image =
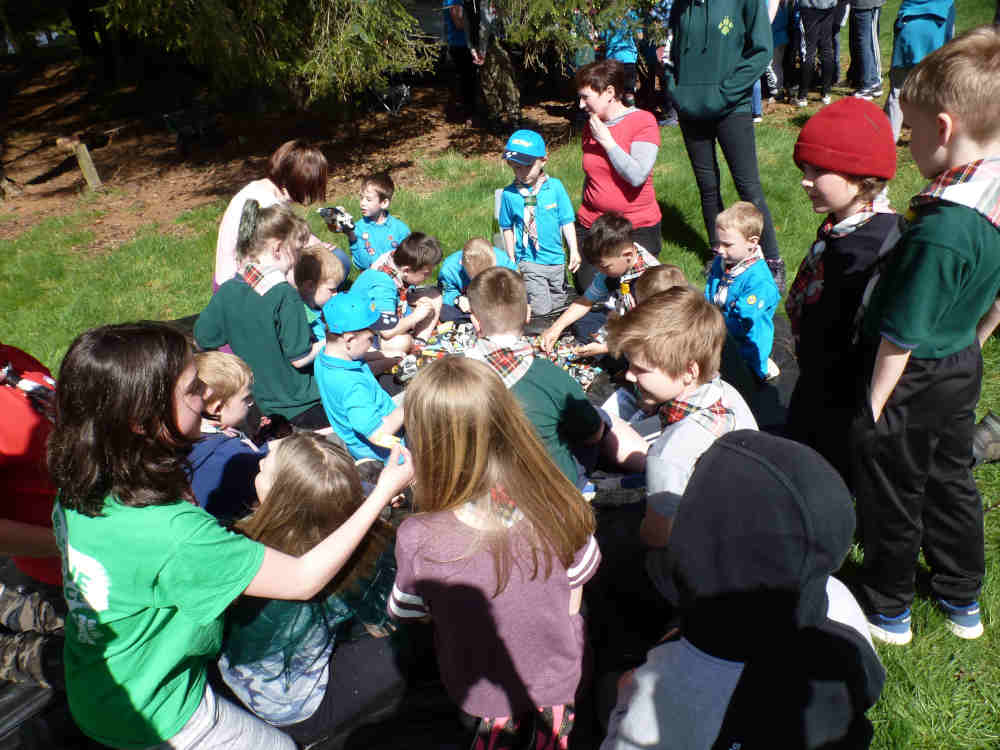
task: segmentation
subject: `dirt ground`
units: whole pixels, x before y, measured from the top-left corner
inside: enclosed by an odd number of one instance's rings
[[[232,195],[248,182],[264,176],[269,155],[282,141],[299,136],[321,146],[330,163],[329,194],[342,193],[366,172],[389,169],[397,183],[415,192],[435,189],[414,163],[416,155],[433,156],[450,149],[469,156],[500,153],[504,141],[479,129],[445,121],[447,90],[443,85],[414,86],[412,101],[395,117],[384,111],[363,114],[347,125],[301,114],[211,113],[221,135],[220,144],[195,140],[186,154],[181,155],[175,134],[165,127],[154,82],[109,92],[98,92],[92,78],[74,62],[56,62],[26,72],[0,62],[0,103],[6,99],[6,116],[0,124],[0,154],[6,176],[23,191],[0,202],[0,241],[16,237],[47,217],[75,212],[87,186],[74,158],[55,144],[59,136],[78,136],[87,144],[104,188],[86,195],[86,206],[100,215],[91,227],[95,240],[81,252],[107,252],[132,238],[140,227],[155,223],[163,233],[183,233],[185,229],[173,220],[186,210]],[[565,116],[567,102],[543,101],[523,108],[526,125],[540,130],[552,146],[569,138],[569,123]],[[108,113],[130,111],[126,117]]]

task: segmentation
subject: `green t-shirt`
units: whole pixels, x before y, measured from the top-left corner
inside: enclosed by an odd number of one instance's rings
[[[548,450],[551,457],[571,482],[577,483],[577,471],[570,448],[571,444],[592,437],[601,427],[601,418],[594,406],[590,403],[579,384],[567,373],[548,360],[535,357],[525,375],[510,389],[520,403],[528,419],[534,426],[539,437]]]
[[[882,337],[911,352],[914,358],[941,359],[973,345],[978,323],[994,301],[1000,288],[1000,231],[985,218],[971,208],[948,202],[938,202],[922,207],[916,220],[904,232],[872,296],[865,320],[865,334],[872,338]]]
[[[89,517],[56,504],[53,513],[53,526],[63,559],[64,594],[70,611],[66,619],[64,652],[67,694],[73,717],[85,734],[112,747],[139,748],[155,745],[175,735],[193,714],[203,697],[206,676],[205,663],[221,649],[224,611],[248,586],[262,565],[265,546],[222,528],[215,518],[199,507],[184,501],[135,509],[108,496],[101,516]]]
[[[239,277],[235,277],[219,287],[194,326],[195,339],[201,348],[216,349],[226,344],[250,366],[254,374],[253,395],[263,415],[278,413],[290,420],[320,402],[320,395],[311,368],[299,370],[290,363],[309,353],[312,341],[302,299],[291,285],[284,282],[276,285],[261,296]]]

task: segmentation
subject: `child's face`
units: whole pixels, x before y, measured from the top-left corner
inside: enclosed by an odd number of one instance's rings
[[[248,384],[224,402],[219,413],[219,423],[222,428],[234,427],[242,423],[245,419],[250,408],[253,404],[253,400],[251,394],[251,386]]]
[[[508,164],[512,170],[517,181],[526,186],[534,185],[544,169],[547,158],[537,158],[531,165],[525,165],[512,161],[508,161]]]
[[[725,265],[731,266],[744,260],[751,255],[758,246],[759,238],[754,236],[746,239],[740,232],[733,229],[726,229],[716,225],[717,243],[714,251],[722,258]]]
[[[658,368],[652,366],[640,357],[629,356],[629,368],[626,374],[626,380],[635,384],[640,392],[640,399],[647,399],[653,403],[658,404],[677,398],[688,391],[693,381],[689,373],[685,372],[677,376],[673,376]]]
[[[413,269],[407,266],[400,267],[400,274],[404,282],[409,285],[417,286],[423,284],[431,274],[433,269],[430,265],[419,269]]]
[[[635,258],[635,250],[633,244],[629,243],[618,250],[617,253],[600,258],[596,265],[599,271],[609,278],[618,278],[624,275],[632,266]]]
[[[840,173],[820,169],[808,163],[802,163],[803,175],[801,185],[812,202],[814,212],[822,214],[834,213],[836,220],[841,220],[857,212],[865,202],[859,198],[859,183],[849,177]]]
[[[366,329],[345,334],[344,341],[344,347],[351,360],[356,360],[370,349],[374,336],[371,330]]]
[[[205,406],[204,399],[209,393],[207,386],[198,376],[197,369],[193,359],[191,358],[178,378],[175,385],[173,402],[174,418],[175,423],[180,432],[188,438],[197,439],[200,434],[202,415]]]
[[[364,186],[359,195],[360,208],[362,215],[371,220],[379,218],[382,212],[388,210],[390,200],[382,199],[373,186]]]
[[[259,470],[254,482],[254,487],[256,491],[258,499],[261,503],[265,502],[266,497],[274,483],[276,476],[276,465],[274,455],[274,451],[270,451],[259,463]]]
[[[910,104],[903,104],[902,108],[904,120],[911,128],[910,152],[922,176],[931,180],[949,167],[947,152],[942,141],[943,135],[943,124],[939,116],[921,107]]]
[[[332,281],[328,280],[324,280],[312,290],[311,299],[306,298],[306,302],[314,309],[321,309],[337,292],[337,285]]]

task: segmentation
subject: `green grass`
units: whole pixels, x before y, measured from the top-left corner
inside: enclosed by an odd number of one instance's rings
[[[86,250],[93,237],[88,227],[99,215],[95,201],[81,197],[71,213],[45,221],[3,245],[5,263],[0,268],[0,316],[4,343],[22,347],[56,370],[69,343],[82,330],[102,323],[139,319],[171,319],[197,313],[209,299],[217,224],[226,204],[220,200],[185,213],[176,220],[185,231],[167,234],[162,227],[147,227],[133,240],[104,255]],[[944,631],[942,616],[921,598],[914,607],[914,642],[906,648],[879,648],[889,674],[885,691],[870,715],[876,727],[875,748],[1000,748],[1000,509],[986,513],[988,571],[982,602],[987,635],[975,642],[961,642]],[[442,156],[413,155],[426,183],[441,186],[428,194],[399,189],[391,209],[414,229],[435,233],[448,253],[457,250],[472,235],[493,235],[493,191],[511,181],[510,170],[496,158],[467,158],[451,152]],[[771,115],[756,131],[762,180],[776,226],[782,253],[792,273],[813,239],[818,223],[799,185],[800,173],[791,161],[792,148],[805,115],[798,113],[789,119]],[[666,129],[654,177],[656,192],[665,209],[663,261],[679,264],[693,281],[699,281],[706,245],[697,192],[678,129]],[[583,180],[578,139],[552,153],[547,171],[562,180],[571,196],[579,197]],[[980,411],[1000,410],[1000,344],[993,340],[984,351],[985,373]],[[900,151],[899,173],[890,190],[895,207],[902,208],[923,183],[905,149]],[[992,20],[993,0],[963,0],[959,4],[958,31]],[[1000,464],[979,469],[975,472],[986,506],[992,506],[1000,493]],[[889,0],[883,10],[882,50],[887,72],[893,20],[900,1]],[[357,215],[357,195],[345,192],[330,198]],[[737,197],[724,169],[724,193],[727,204]],[[323,222],[313,214],[308,218],[316,234],[324,236]],[[0,210],[0,223],[10,219]]]

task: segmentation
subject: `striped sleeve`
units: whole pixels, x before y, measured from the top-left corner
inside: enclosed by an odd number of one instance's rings
[[[601,561],[601,553],[596,540],[593,536],[589,536],[587,542],[576,555],[572,564],[567,570],[570,588],[580,587],[594,576]]]
[[[402,591],[397,584],[394,584],[388,603],[388,611],[391,616],[398,619],[417,619],[422,618],[430,614],[422,597]]]

